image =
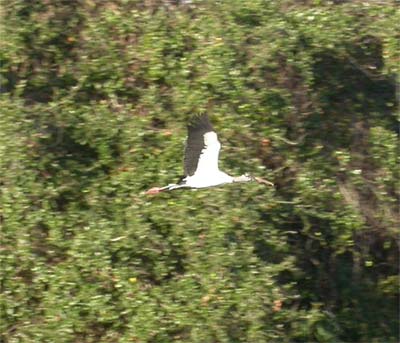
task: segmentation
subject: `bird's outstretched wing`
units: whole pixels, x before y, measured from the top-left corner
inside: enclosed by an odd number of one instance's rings
[[[218,158],[221,145],[215,132],[206,114],[195,117],[188,126],[188,135],[185,149],[184,164],[184,168],[185,176],[191,176],[198,173],[201,174],[211,174],[214,172],[218,171]]]

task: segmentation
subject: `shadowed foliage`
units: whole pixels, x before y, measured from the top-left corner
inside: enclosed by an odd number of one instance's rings
[[[135,1],[40,1],[4,0],[1,6],[0,182],[1,186],[0,287],[0,329],[2,342],[214,342],[398,342],[398,267],[399,187],[396,79],[399,72],[398,25],[400,21],[396,1],[177,1],[157,0]],[[193,116],[207,112],[222,144],[221,169],[236,175],[246,172],[274,181],[275,189],[254,183],[193,191],[185,190],[150,197],[143,194],[147,188],[172,182],[181,174],[186,126]]]

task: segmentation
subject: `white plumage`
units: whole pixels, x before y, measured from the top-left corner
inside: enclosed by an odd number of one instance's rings
[[[213,129],[210,123],[207,115],[202,115],[195,118],[188,126],[188,135],[186,143],[184,161],[184,167],[185,175],[178,184],[170,184],[164,187],[155,187],[145,192],[148,194],[156,194],[162,191],[173,190],[181,188],[206,188],[236,182],[242,182],[255,181],[273,184],[259,178],[254,178],[246,174],[238,177],[233,177],[219,170],[218,163],[221,146],[216,133]]]
[[[204,146],[199,157],[196,172],[191,176],[187,176],[185,179],[185,184],[193,188],[201,188],[210,187],[233,182],[233,178],[225,173],[219,170],[218,165],[219,152],[221,147],[221,145],[215,132],[211,131],[204,134]]]

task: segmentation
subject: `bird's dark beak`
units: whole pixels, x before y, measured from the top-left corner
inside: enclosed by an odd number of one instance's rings
[[[269,186],[274,187],[274,184],[271,182],[262,178],[258,177],[253,177],[253,179],[257,182],[261,184],[264,184]]]

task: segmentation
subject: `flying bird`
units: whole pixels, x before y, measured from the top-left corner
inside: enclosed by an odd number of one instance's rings
[[[148,190],[145,194],[156,194],[163,191],[170,191],[183,188],[192,188],[192,189],[213,187],[230,183],[246,182],[255,181],[273,186],[272,182],[246,174],[239,176],[231,176],[219,170],[218,162],[221,145],[207,115],[203,114],[194,118],[188,126],[188,135],[184,152],[184,175],[178,184],[169,184],[163,187],[155,187]]]

